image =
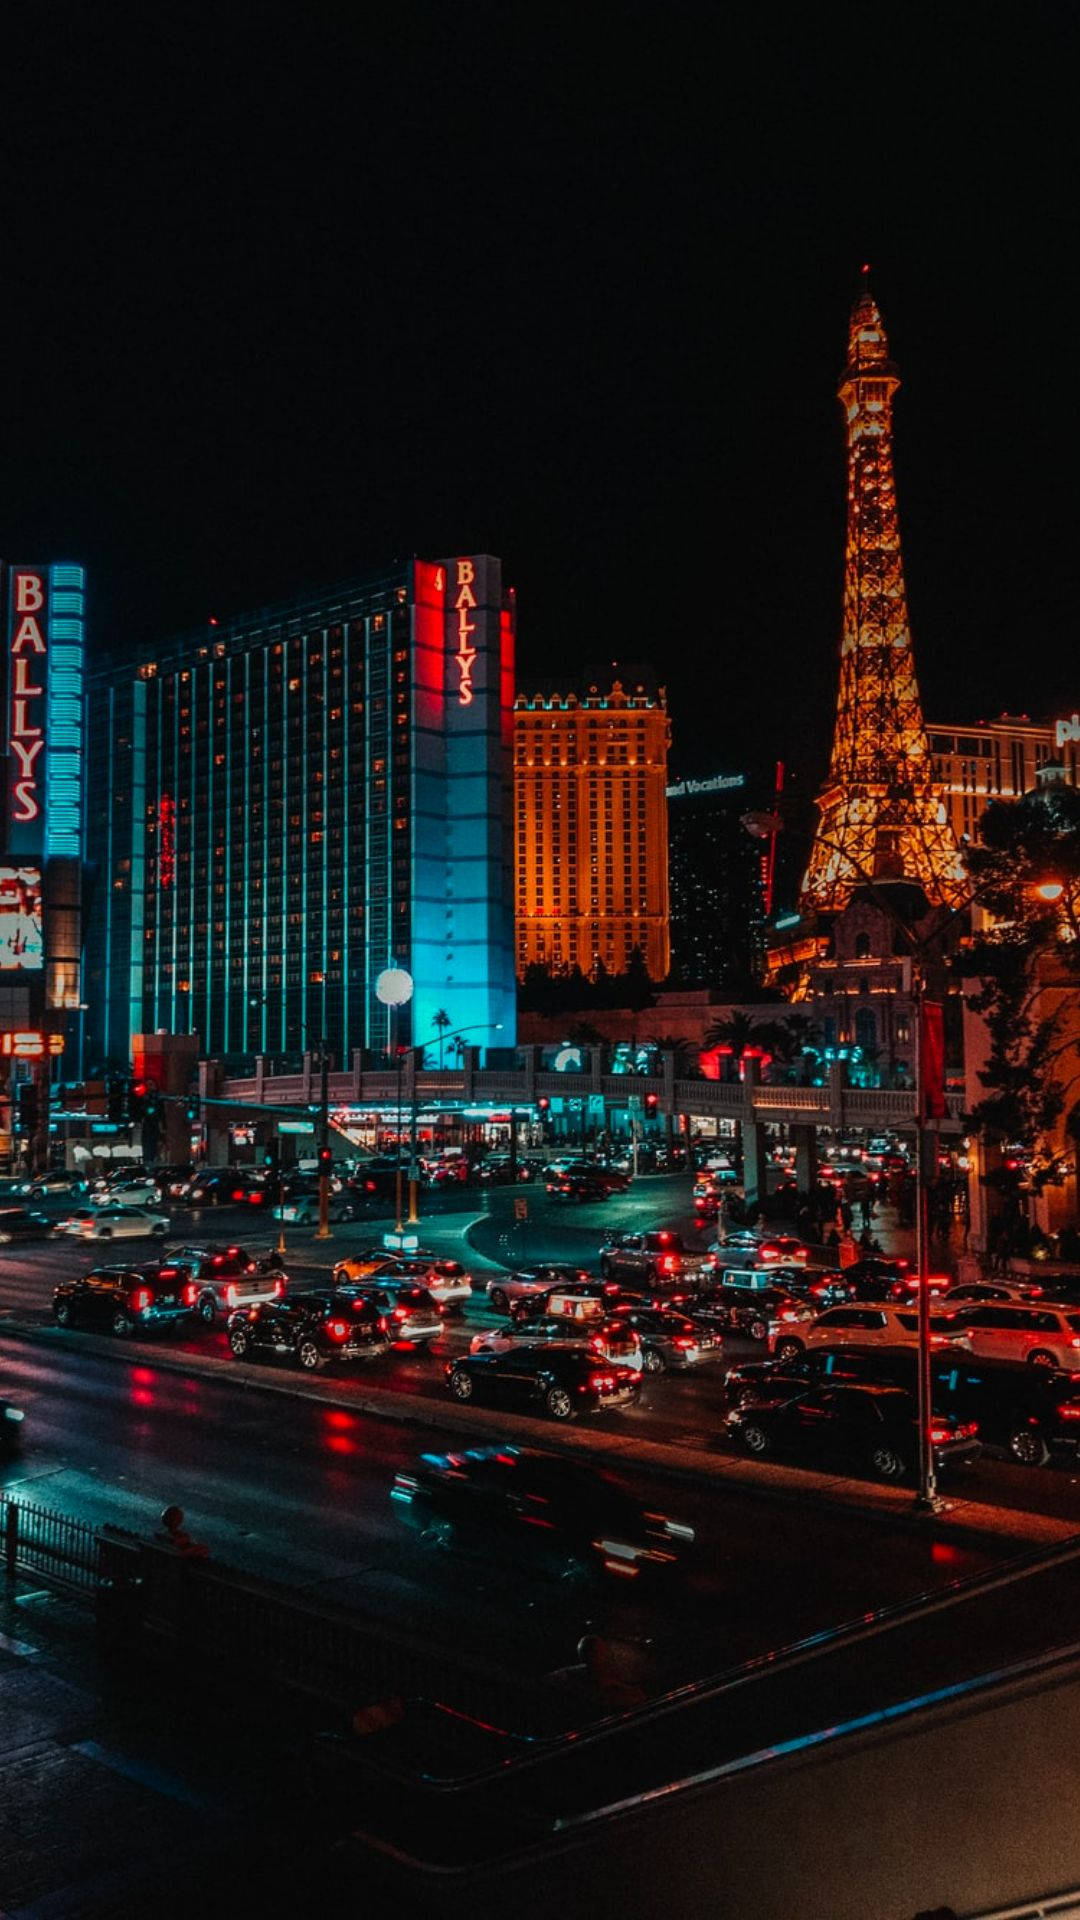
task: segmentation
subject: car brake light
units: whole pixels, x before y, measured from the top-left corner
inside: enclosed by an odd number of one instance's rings
[[[378,1329],[385,1333],[389,1333],[389,1324],[385,1316],[380,1316],[378,1323]]]
[[[227,1303],[230,1307],[234,1307],[237,1302],[237,1294],[236,1287],[230,1282],[226,1288],[226,1299]]]
[[[678,1336],[674,1338],[672,1343],[675,1348],[681,1350],[687,1350],[693,1347],[696,1343],[692,1337],[682,1336]]]
[[[392,1308],[392,1315],[394,1319],[402,1320],[408,1316],[408,1309],[403,1306],[399,1305]]]
[[[1061,1404],[1058,1408],[1058,1412],[1061,1418],[1075,1420],[1080,1419],[1080,1404],[1067,1403]]]
[[[237,1202],[242,1201],[245,1197],[243,1189],[236,1189],[232,1191],[231,1196],[232,1200]]]
[[[133,1311],[144,1311],[150,1306],[152,1297],[148,1289],[139,1288],[132,1293],[130,1303]]]
[[[328,1332],[332,1338],[339,1340],[344,1340],[348,1334],[348,1327],[346,1323],[336,1320],[328,1323]]]
[[[615,1385],[615,1380],[613,1375],[606,1373],[597,1373],[590,1376],[589,1385],[595,1390],[600,1391],[613,1389]]]
[[[189,1282],[184,1285],[182,1292],[182,1303],[186,1306],[191,1306],[195,1304],[197,1299],[197,1288],[194,1282]]]
[[[272,1290],[274,1296],[279,1297],[284,1293],[284,1281],[280,1279],[274,1279]]]
[[[779,1316],[780,1320],[786,1322],[790,1323],[798,1320],[800,1316],[796,1309],[784,1309]]]

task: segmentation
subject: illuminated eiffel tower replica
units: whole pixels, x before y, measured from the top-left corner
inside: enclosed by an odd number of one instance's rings
[[[851,314],[847,363],[838,390],[847,423],[848,457],[847,526],[841,662],[837,715],[828,779],[818,798],[820,820],[802,887],[803,913],[841,911],[863,883],[903,882],[920,887],[930,908],[961,906],[968,894],[958,847],[934,782],[912,651],[896,504],[892,449],[892,399],[900,383],[877,304],[865,284]]]

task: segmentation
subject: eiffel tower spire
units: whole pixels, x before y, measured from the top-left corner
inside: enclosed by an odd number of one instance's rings
[[[821,816],[803,885],[804,904],[826,910],[841,909],[862,880],[904,880],[921,885],[930,905],[960,905],[967,893],[958,847],[933,778],[911,644],[896,503],[892,448],[892,400],[900,384],[879,308],[868,288],[864,267],[864,285],[851,313],[847,360],[838,391],[847,426],[848,462],[846,557],[838,707],[829,774],[817,802]]]

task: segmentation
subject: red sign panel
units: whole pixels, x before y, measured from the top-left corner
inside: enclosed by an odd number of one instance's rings
[[[922,1112],[923,1120],[941,1119],[946,1116],[944,1011],[942,1003],[923,1001],[921,1013],[920,1051],[920,1085]]]

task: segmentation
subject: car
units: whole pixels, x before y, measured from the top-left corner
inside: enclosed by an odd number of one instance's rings
[[[685,1245],[680,1234],[670,1230],[609,1232],[606,1236],[600,1257],[600,1271],[605,1277],[628,1280],[641,1285],[692,1284],[715,1271],[710,1255],[691,1252]]]
[[[288,1276],[274,1261],[277,1256],[267,1256],[260,1261],[247,1251],[235,1246],[182,1246],[168,1249],[172,1263],[183,1266],[196,1285],[196,1311],[203,1325],[212,1326],[239,1308],[245,1308],[282,1297],[288,1287]]]
[[[951,1310],[955,1307],[993,1302],[1009,1302],[1021,1304],[1027,1304],[1044,1299],[1044,1290],[1040,1285],[1021,1282],[994,1281],[959,1284],[949,1287],[943,1303]]]
[[[320,1198],[317,1192],[293,1195],[271,1209],[271,1218],[297,1225],[317,1225],[320,1218]],[[357,1218],[358,1203],[343,1193],[331,1193],[328,1198],[327,1218],[330,1224],[349,1223]]]
[[[1080,1310],[1044,1302],[1031,1305],[992,1302],[959,1308],[955,1316],[958,1335],[964,1347],[981,1358],[1019,1361],[1034,1366],[1055,1367],[1070,1370],[1080,1364]]]
[[[57,1223],[57,1231],[83,1238],[163,1238],[170,1232],[170,1222],[167,1217],[145,1209],[114,1204],[110,1201],[94,1207],[78,1208]]]
[[[615,1189],[611,1183],[611,1178],[599,1169],[591,1169],[587,1172],[569,1172],[557,1176],[546,1183],[546,1189],[549,1195],[561,1200],[575,1200],[581,1203],[607,1201]]]
[[[78,1175],[58,1171],[46,1173],[14,1184],[11,1189],[12,1193],[30,1199],[40,1199],[57,1196],[73,1196],[86,1192],[87,1182]]]
[[[144,1176],[118,1180],[110,1183],[100,1196],[105,1204],[141,1207],[157,1210],[161,1206],[162,1196],[161,1189],[156,1179]]]
[[[384,1272],[393,1272],[396,1264],[393,1253],[384,1248],[369,1247],[351,1254],[336,1262],[333,1269],[333,1283],[335,1287],[349,1283],[362,1281]]]
[[[181,1185],[179,1192],[171,1196],[184,1206],[196,1206],[228,1204],[237,1184],[236,1176],[232,1169],[202,1169],[193,1173]]]
[[[670,1307],[639,1307],[624,1303],[615,1306],[613,1317],[622,1321],[637,1333],[641,1341],[643,1370],[653,1376],[669,1370],[684,1371],[709,1358],[719,1357],[722,1346],[720,1334],[700,1322]]]
[[[344,1293],[332,1288],[305,1290],[233,1312],[227,1323],[229,1349],[237,1360],[289,1357],[304,1372],[315,1373],[332,1361],[350,1362],[377,1358],[387,1352],[391,1341],[385,1319],[375,1304],[360,1293]]]
[[[883,1257],[869,1256],[855,1261],[843,1269],[844,1276],[853,1290],[855,1298],[861,1301],[884,1301],[893,1298],[896,1284],[908,1270],[910,1263],[904,1258],[891,1259]]]
[[[513,1303],[532,1295],[546,1294],[559,1285],[566,1285],[578,1280],[588,1281],[593,1277],[584,1269],[555,1265],[545,1265],[532,1268],[518,1269],[510,1273],[492,1275],[485,1283],[485,1290],[494,1311],[508,1313]]]
[[[811,1248],[796,1236],[768,1234],[759,1241],[756,1251],[757,1261],[763,1265],[780,1264],[805,1264],[810,1257]]]
[[[629,1292],[620,1282],[607,1280],[593,1275],[561,1282],[549,1290],[524,1295],[510,1302],[510,1320],[519,1329],[553,1312],[569,1312],[586,1317],[600,1313],[611,1313],[617,1304],[624,1302],[640,1306],[665,1304],[659,1295],[648,1296]],[[672,1304],[672,1297],[666,1297],[666,1304]]]
[[[391,1270],[399,1277],[412,1279],[425,1286],[437,1304],[443,1308],[463,1309],[472,1296],[472,1278],[459,1261],[421,1251],[409,1255],[393,1256]]]
[[[508,1154],[489,1154],[476,1170],[477,1180],[483,1185],[497,1185],[518,1182],[531,1183],[537,1180],[539,1171],[535,1164],[519,1156],[514,1162]]]
[[[395,1195],[399,1170],[404,1184],[407,1177],[407,1168],[394,1156],[377,1156],[362,1162],[351,1175],[348,1184],[350,1194],[367,1202],[390,1199]]]
[[[368,1298],[384,1318],[393,1341],[424,1345],[441,1337],[445,1330],[443,1312],[426,1286],[395,1273],[384,1273],[369,1281],[344,1283],[340,1290],[346,1296]]]
[[[845,1468],[854,1466],[884,1479],[897,1479],[910,1472],[918,1460],[918,1415],[916,1394],[905,1387],[887,1384],[846,1384],[805,1387],[793,1393],[787,1384],[746,1394],[725,1416],[726,1432],[756,1457],[775,1451],[792,1451]],[[952,1413],[933,1413],[930,1434],[936,1469],[976,1460],[980,1452],[977,1423]]]
[[[464,1155],[452,1155],[423,1160],[420,1164],[423,1183],[426,1187],[437,1190],[448,1189],[468,1183],[470,1176],[470,1166]]]
[[[52,1315],[59,1326],[107,1329],[120,1338],[157,1326],[172,1326],[191,1320],[196,1304],[196,1286],[182,1266],[171,1262],[154,1265],[97,1267],[86,1276],[61,1282],[54,1291]]]
[[[461,1406],[480,1400],[525,1412],[542,1413],[561,1423],[583,1414],[633,1406],[640,1392],[641,1374],[629,1367],[600,1363],[586,1346],[552,1346],[524,1341],[500,1354],[483,1353],[459,1355],[446,1364],[446,1380],[451,1397]]]
[[[818,1317],[801,1335],[807,1347],[822,1345],[891,1346],[918,1345],[918,1315],[916,1306],[905,1307],[894,1303],[855,1303],[829,1309]],[[930,1340],[932,1348],[956,1347],[960,1346],[962,1314],[933,1313],[930,1317]]]
[[[502,1443],[443,1454],[425,1454],[414,1466],[396,1473],[390,1495],[403,1522],[423,1537],[485,1562],[494,1555],[552,1566],[560,1576],[568,1572],[631,1578],[674,1568],[694,1543],[694,1529],[640,1505],[635,1495],[611,1473],[596,1466]]]
[[[763,1270],[773,1283],[815,1303],[818,1311],[828,1306],[842,1304],[855,1298],[855,1289],[847,1280],[844,1270],[837,1268],[824,1268],[812,1266],[791,1266],[781,1263]]]
[[[892,1348],[862,1348],[838,1346],[816,1347],[796,1354],[762,1360],[735,1362],[727,1367],[724,1377],[725,1393],[734,1400],[746,1392],[766,1389],[775,1383],[789,1385],[793,1391],[829,1380],[835,1381],[910,1384],[915,1380],[917,1348],[909,1346]]]
[[[0,1244],[43,1239],[52,1235],[54,1223],[38,1211],[24,1206],[14,1207],[0,1207]]]
[[[601,1309],[594,1315],[583,1314],[575,1316],[567,1312],[549,1313],[534,1321],[481,1332],[473,1336],[469,1348],[470,1353],[486,1352],[497,1353],[506,1352],[523,1340],[536,1343],[584,1346],[602,1361],[628,1366],[639,1372],[644,1368],[641,1339],[636,1330],[618,1319],[605,1316]],[[574,1304],[580,1307],[598,1303],[579,1301]]]
[[[770,1269],[740,1274],[735,1270],[725,1274],[725,1283],[746,1279],[767,1284],[744,1287],[728,1283],[712,1290],[693,1307],[694,1315],[705,1322],[768,1344],[769,1351],[786,1356],[803,1351],[807,1330],[814,1325],[820,1310],[818,1304],[784,1287],[773,1283]]]

